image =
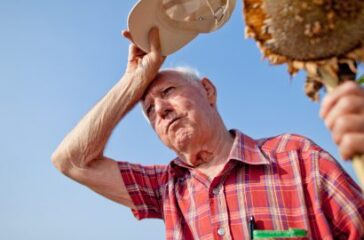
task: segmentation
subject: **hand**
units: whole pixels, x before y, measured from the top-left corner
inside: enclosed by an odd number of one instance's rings
[[[132,42],[129,47],[129,51],[128,62],[126,70],[126,74],[130,75],[135,76],[144,80],[149,81],[153,80],[157,74],[159,70],[165,59],[165,57],[161,55],[161,48],[158,28],[154,27],[149,32],[149,39],[151,52],[147,53],[143,51],[134,44],[131,36],[130,32],[126,30],[122,33],[124,37],[128,39]]]
[[[352,81],[343,83],[332,92],[325,97],[321,105],[320,115],[324,120],[326,125],[330,130],[335,143],[339,146],[339,151],[343,159],[347,160],[353,158],[354,155],[359,154],[364,154],[364,88]]]

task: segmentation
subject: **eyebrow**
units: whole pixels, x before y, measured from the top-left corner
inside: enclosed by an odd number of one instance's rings
[[[166,82],[168,83],[162,83],[160,87],[159,85],[158,88],[156,92],[159,94],[160,94],[167,88],[172,87],[170,86],[177,87],[178,84],[176,83],[170,82]],[[148,97],[149,94],[151,89],[150,88],[149,86],[144,93],[141,99],[145,104],[146,102],[150,105],[148,100],[149,100]],[[146,106],[148,107],[150,107],[148,106]]]

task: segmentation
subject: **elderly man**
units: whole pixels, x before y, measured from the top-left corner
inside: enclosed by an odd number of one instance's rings
[[[123,77],[107,94],[80,122],[67,136],[52,156],[53,163],[64,174],[108,198],[131,208],[137,218],[162,218],[166,224],[166,239],[250,239],[248,220],[254,215],[257,229],[268,230],[284,230],[290,228],[302,228],[307,230],[309,239],[359,239],[364,237],[364,199],[360,189],[329,154],[307,139],[296,135],[284,135],[257,141],[236,130],[227,130],[216,108],[216,88],[207,78],[198,79],[193,73],[177,70],[158,71],[165,58],[160,55],[158,31],[154,28],[149,35],[151,53],[144,53],[134,45],[130,46],[128,66]],[[126,162],[117,162],[103,155],[103,151],[114,127],[139,100],[151,125],[163,143],[176,152],[177,156],[169,165],[143,166]],[[337,108],[338,101],[335,95],[325,102],[322,115],[333,130],[335,123],[333,116],[348,114]],[[363,121],[358,120],[358,126],[346,127],[341,125],[334,133],[339,142],[343,142],[347,133],[355,132],[363,137]],[[363,90],[349,85],[342,95],[355,95],[363,104],[364,100]],[[353,153],[364,152],[362,145],[355,143],[352,152],[347,152],[349,158]],[[124,32],[124,36],[131,40],[129,32]],[[353,112],[363,108],[359,105]]]

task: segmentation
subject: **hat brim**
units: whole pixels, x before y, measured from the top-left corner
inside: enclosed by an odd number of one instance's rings
[[[148,35],[149,32],[152,27],[158,27],[161,44],[161,54],[164,56],[170,55],[184,46],[194,39],[198,34],[197,32],[180,29],[170,26],[166,22],[162,22],[157,15],[157,11],[163,11],[159,8],[160,4],[157,2],[161,0],[140,0],[133,8],[130,13],[128,19],[128,28],[131,34],[134,43],[145,52],[150,52],[150,48],[149,44]]]

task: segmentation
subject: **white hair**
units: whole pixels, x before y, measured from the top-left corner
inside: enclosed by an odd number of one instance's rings
[[[191,83],[195,85],[200,82],[201,78],[199,71],[197,69],[185,66],[177,66],[179,67],[169,68],[165,68],[159,71],[159,73],[162,73],[167,71],[171,71],[176,72],[183,76],[184,79]]]

